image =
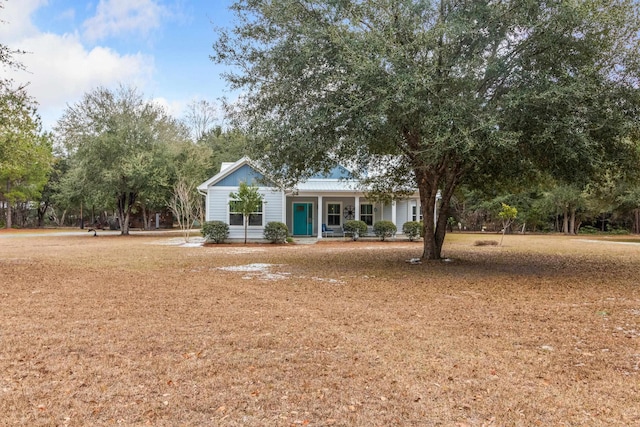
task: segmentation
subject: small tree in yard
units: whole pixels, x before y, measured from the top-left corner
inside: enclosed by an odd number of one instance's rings
[[[185,240],[185,242],[189,242],[190,230],[201,215],[202,207],[201,197],[197,194],[194,183],[187,183],[184,179],[180,179],[174,187],[173,193],[168,205],[170,209],[176,218]]]
[[[503,229],[502,230],[502,236],[500,242],[500,247],[503,241],[506,230],[512,223],[515,218],[516,218],[518,213],[517,208],[508,205],[502,202],[502,208],[498,215],[502,220]]]
[[[231,199],[229,203],[232,208],[233,212],[241,213],[243,217],[244,233],[244,243],[247,244],[247,233],[250,215],[261,209],[263,202],[263,196],[258,192],[258,188],[254,185],[249,185],[245,182],[241,182],[237,193],[230,193],[230,197]]]

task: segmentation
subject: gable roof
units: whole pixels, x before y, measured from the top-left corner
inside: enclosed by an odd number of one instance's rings
[[[263,173],[260,168],[255,165],[249,158],[245,156],[233,163],[225,162],[222,164],[220,172],[197,187],[197,191],[206,191],[208,187],[213,186],[219,183],[236,172],[240,171],[244,167],[246,166],[255,172],[253,177],[260,179],[265,178],[266,174]]]
[[[353,175],[352,171],[339,164],[332,169],[327,173],[318,173],[310,177],[309,180],[325,179],[335,179],[350,180],[354,181],[356,180]]]

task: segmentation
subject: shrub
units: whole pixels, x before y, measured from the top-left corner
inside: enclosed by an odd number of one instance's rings
[[[630,233],[629,230],[622,228],[613,228],[610,233],[614,235],[626,235]]]
[[[225,241],[229,234],[229,225],[224,222],[220,221],[209,221],[202,224],[201,233],[207,242],[213,242],[217,244],[222,243]]]
[[[579,228],[579,234],[596,234],[600,231],[596,228],[591,226],[584,226]]]
[[[494,240],[477,240],[474,242],[474,246],[498,246],[499,242]]]
[[[285,243],[289,234],[287,225],[285,223],[273,221],[266,224],[264,231],[264,237],[272,243]]]
[[[403,224],[403,233],[408,237],[411,242],[422,236],[423,232],[423,226],[422,222],[410,221]]]
[[[353,240],[357,240],[359,236],[366,235],[368,230],[368,228],[365,222],[360,220],[349,220],[345,222],[343,229],[347,233],[351,233]]]
[[[616,235],[624,235],[629,234],[629,231],[628,230],[623,228],[611,227],[607,226],[607,231],[609,234]]]
[[[375,235],[381,238],[382,242],[388,237],[393,237],[397,231],[397,227],[390,221],[382,220],[374,224],[373,230]]]

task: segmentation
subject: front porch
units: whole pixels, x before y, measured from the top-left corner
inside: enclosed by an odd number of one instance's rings
[[[346,221],[355,219],[364,221],[369,229],[369,235],[373,235],[372,228],[377,221],[385,220],[392,221],[398,228],[398,233],[401,234],[403,224],[408,221],[420,220],[420,209],[418,197],[399,200],[386,204],[370,201],[365,197],[357,195],[348,195],[335,193],[322,195],[300,194],[287,195],[285,203],[286,223],[293,237],[310,237],[314,236],[318,239],[333,237],[346,237],[343,228]],[[332,231],[323,233],[323,224]]]

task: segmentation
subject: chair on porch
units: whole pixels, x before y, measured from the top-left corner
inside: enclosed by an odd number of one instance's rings
[[[330,228],[327,227],[323,222],[322,227],[322,236],[325,237],[333,236],[334,234],[334,230]]]

